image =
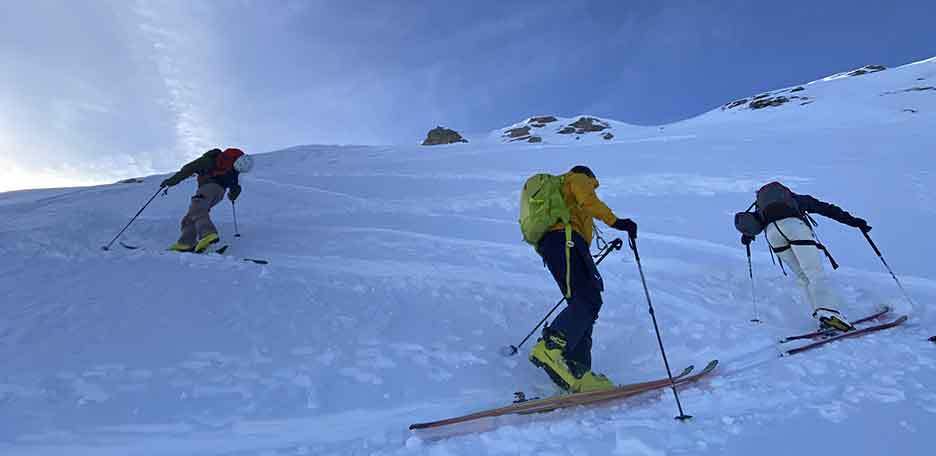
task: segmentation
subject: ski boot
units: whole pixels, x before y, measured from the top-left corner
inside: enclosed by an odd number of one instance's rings
[[[169,251],[180,252],[186,253],[194,251],[194,246],[178,242],[172,244],[168,249]]]
[[[566,345],[566,341],[562,334],[557,332],[544,329],[543,335],[531,351],[529,359],[534,366],[544,369],[551,379],[562,389],[571,392],[573,386],[579,381],[569,369],[563,355],[563,351]]]
[[[589,370],[576,381],[572,386],[572,392],[577,393],[599,391],[607,390],[615,388],[614,383],[604,375]]]
[[[855,330],[854,326],[849,323],[837,310],[819,307],[815,310],[812,316],[820,322],[820,329],[832,329],[844,332]]]
[[[210,245],[217,243],[221,240],[220,239],[217,233],[208,233],[201,238],[195,247],[194,250],[195,253],[202,253],[206,251]]]

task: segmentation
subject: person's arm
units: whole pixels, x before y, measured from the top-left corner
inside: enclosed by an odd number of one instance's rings
[[[860,228],[868,226],[866,221],[860,218],[855,217],[841,208],[835,205],[821,201],[809,195],[800,195],[798,194],[794,196],[801,210],[811,213],[815,213],[853,227]]]
[[[618,219],[607,205],[597,197],[591,178],[583,174],[574,173],[568,176],[571,189],[575,199],[583,210],[592,217],[600,219],[609,226],[613,226]]]
[[[185,165],[176,173],[162,182],[161,186],[166,187],[170,187],[178,184],[193,175],[199,172],[206,172],[212,169],[215,165],[216,153],[214,153],[217,149],[207,152],[197,159],[190,162]]]

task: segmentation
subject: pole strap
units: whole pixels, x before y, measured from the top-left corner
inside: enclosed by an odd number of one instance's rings
[[[572,297],[571,282],[571,250],[574,245],[572,238],[572,230],[570,224],[566,223],[564,228],[565,234],[566,277],[565,296],[566,300]]]

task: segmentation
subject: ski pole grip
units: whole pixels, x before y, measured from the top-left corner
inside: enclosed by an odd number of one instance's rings
[[[862,232],[864,236],[871,246],[877,256],[882,257],[882,254],[876,245],[870,237],[867,232],[866,232],[862,230]]]

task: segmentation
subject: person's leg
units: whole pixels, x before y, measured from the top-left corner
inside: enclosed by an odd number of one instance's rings
[[[823,265],[827,259],[821,249],[814,245],[792,245],[789,251],[795,256],[805,290],[813,309],[812,316],[818,320],[824,325],[843,330],[851,329],[852,325],[848,321],[840,312],[843,303],[836,288]],[[815,241],[814,234],[808,225],[802,220],[791,218],[778,221],[780,229],[786,237],[792,241],[801,240]]]
[[[217,184],[213,183],[208,183],[200,186],[198,193],[193,198],[193,207],[196,207],[196,211],[192,213],[192,217],[199,240],[209,234],[216,234],[217,230],[210,217],[210,210],[222,200],[225,192],[224,188]],[[194,203],[198,197],[198,204]]]
[[[801,266],[798,258],[789,244],[787,239],[791,240],[794,238],[788,238],[786,232],[791,230],[785,228],[785,221],[790,219],[779,220],[776,225],[772,223],[768,225],[765,229],[767,236],[768,242],[771,248],[780,248],[787,247],[787,249],[780,252],[775,253],[777,257],[782,263],[795,277],[802,293],[812,310],[816,307],[812,295],[809,290],[809,278]]]
[[[567,300],[565,307],[551,324],[544,328],[542,337],[531,351],[530,360],[537,366],[543,368],[556,384],[565,389],[572,390],[579,379],[571,370],[566,356],[577,356],[581,359],[585,359],[582,352],[585,347],[579,347],[585,334],[590,331],[597,312],[592,309],[591,287],[578,277],[588,277],[579,273],[583,268],[583,262],[573,255],[569,264],[570,271],[571,295]],[[539,244],[539,249],[547,266],[561,291],[565,293],[567,267],[565,234],[561,231],[554,231],[546,234]],[[571,364],[578,365],[579,361],[572,361]],[[600,291],[597,298],[600,307]]]

